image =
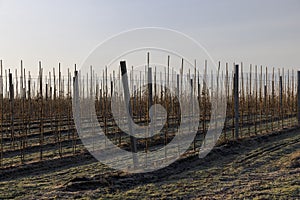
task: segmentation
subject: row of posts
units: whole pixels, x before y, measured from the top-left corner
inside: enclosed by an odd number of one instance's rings
[[[239,93],[239,65],[235,65],[234,74],[234,114],[235,114],[234,118],[235,122],[234,131],[234,137],[236,140],[239,139],[240,121],[239,122],[240,117],[239,110],[239,100],[240,102]],[[297,116],[298,126],[300,126],[300,71],[298,71],[297,74]],[[280,84],[279,82],[280,87],[279,91],[280,99],[280,107],[282,112],[283,100],[283,78],[281,75],[279,78]],[[121,62],[121,67],[122,75],[126,74],[127,72],[126,67],[126,63],[125,62]],[[125,80],[123,77],[123,83],[126,87],[127,84],[127,89],[128,91],[125,91],[125,96],[128,95],[129,91],[128,87],[128,81],[126,76]],[[131,140],[132,148],[133,152],[136,152],[136,142],[132,137]],[[151,78],[151,68],[149,68],[148,74],[148,78]],[[149,99],[149,106],[153,105],[152,104],[152,99]],[[152,92],[152,88],[148,88],[150,92]],[[131,108],[129,108],[129,113],[131,113]],[[128,128],[131,129],[131,127]]]
[[[236,140],[239,139],[239,129],[240,131],[239,122],[240,117],[239,114],[239,65],[235,65],[234,74],[234,111],[235,115],[234,117],[235,121],[234,134],[235,132],[234,137]],[[297,117],[298,125],[300,128],[300,71],[298,71],[297,74]],[[283,77],[281,76],[279,77],[280,85],[280,89],[279,93],[280,97],[280,105],[281,111],[282,113],[283,99],[283,81],[282,83]]]

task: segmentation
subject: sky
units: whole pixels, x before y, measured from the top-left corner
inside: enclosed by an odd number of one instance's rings
[[[24,1],[10,0],[0,0],[0,58],[3,62],[5,68],[19,68],[21,59],[23,60],[25,68],[35,73],[38,66],[38,61],[42,61],[45,71],[58,66],[58,62],[62,63],[63,72],[66,72],[67,67],[72,67],[75,63],[79,66],[97,45],[111,36],[130,29],[144,27],[163,27],[176,30],[188,35],[204,46],[214,60],[223,62],[244,62],[244,65],[254,64],[272,67],[280,67],[300,69],[300,0],[254,0],[250,1],[230,0],[223,1],[219,0],[202,1],[198,0],[154,0],[150,1],[142,0],[113,0],[107,1],[85,0],[42,0],[28,0]]]

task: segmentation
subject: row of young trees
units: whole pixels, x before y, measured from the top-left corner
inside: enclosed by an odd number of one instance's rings
[[[223,98],[227,108],[225,122],[220,142],[235,139],[239,131],[238,138],[269,132],[297,125],[297,83],[294,71],[279,69],[255,66],[244,67],[242,62],[239,66],[239,76],[235,76],[235,73],[227,63],[223,64],[219,63],[219,68],[209,72],[206,61],[202,67],[203,73],[196,70],[184,71],[183,60],[178,72],[168,62],[165,71],[157,71],[155,66],[146,66],[144,71],[128,70],[129,80],[130,102],[133,120],[138,124],[145,125],[150,124],[149,109],[152,104],[161,104],[167,111],[167,120],[160,134],[156,135],[150,139],[137,139],[137,151],[149,151],[153,148],[158,148],[169,143],[172,139],[181,122],[180,115],[180,108],[185,105],[179,105],[178,95],[189,93],[199,101],[200,113],[190,112],[193,116],[197,115],[199,125],[196,138],[190,149],[197,150],[201,146],[208,128],[213,125],[208,122],[213,118],[219,118],[212,115],[212,101],[220,91],[214,82],[220,82],[225,91],[217,98]],[[16,165],[80,153],[84,150],[75,128],[72,109],[72,97],[77,92],[81,98],[91,96],[95,104],[95,109],[100,125],[109,139],[122,148],[129,150],[130,137],[118,127],[111,110],[112,95],[120,95],[121,69],[109,72],[106,67],[101,75],[97,74],[91,66],[89,74],[83,74],[75,68],[73,72],[70,68],[64,77],[61,72],[61,64],[58,65],[58,71],[54,68],[52,72],[45,73],[40,61],[38,78],[32,78],[30,72],[26,71],[21,60],[20,72],[18,77],[18,69],[14,73],[9,69],[4,69],[1,60],[0,88],[1,154],[0,161],[2,167]],[[236,94],[234,85],[237,80],[239,87]],[[187,91],[186,83],[191,85],[191,91]],[[74,89],[75,84],[79,84],[78,91]],[[152,79],[152,84],[147,84],[147,80]],[[184,104],[190,104],[187,97]],[[174,94],[169,88],[175,88]],[[235,118],[238,108],[238,120]],[[123,95],[117,97],[122,101]],[[235,107],[237,100],[240,106]]]

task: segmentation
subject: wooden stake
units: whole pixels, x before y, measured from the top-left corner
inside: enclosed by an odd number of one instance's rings
[[[234,84],[234,102],[235,118],[235,140],[238,140],[239,138],[239,66],[237,65],[235,65],[235,69]]]
[[[130,96],[128,84],[128,78],[127,74],[126,63],[125,61],[121,61],[120,63],[122,75],[122,80],[124,91],[124,99],[127,106],[128,104],[128,110],[129,116],[127,116],[129,122],[129,119],[132,115],[131,104],[129,103],[130,99]],[[137,168],[138,164],[138,159],[135,153],[137,153],[137,143],[136,138],[132,136],[133,130],[133,126],[132,128],[131,123],[128,123],[129,132],[130,136],[131,148],[133,155],[133,162],[134,168]]]
[[[4,132],[3,128],[4,120],[4,112],[3,107],[4,109],[3,91],[3,71],[2,60],[0,60],[0,73],[1,71],[0,78],[0,93],[1,109],[1,122],[0,126],[1,136],[1,145],[0,162],[0,166],[2,169],[3,165],[3,144]]]

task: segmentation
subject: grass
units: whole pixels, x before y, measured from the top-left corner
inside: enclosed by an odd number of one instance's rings
[[[112,170],[98,162],[88,155],[80,155],[74,158],[65,159],[36,164],[33,170],[19,168],[12,172],[6,171],[1,171],[0,193],[0,199],[10,198],[21,199],[47,199],[51,198],[64,199],[139,199],[298,199],[300,192],[300,169],[298,164],[300,155],[300,130],[286,131],[280,134],[276,133],[244,139],[237,142],[216,147],[206,158],[200,159],[193,154],[159,171],[146,174],[127,174]]]

